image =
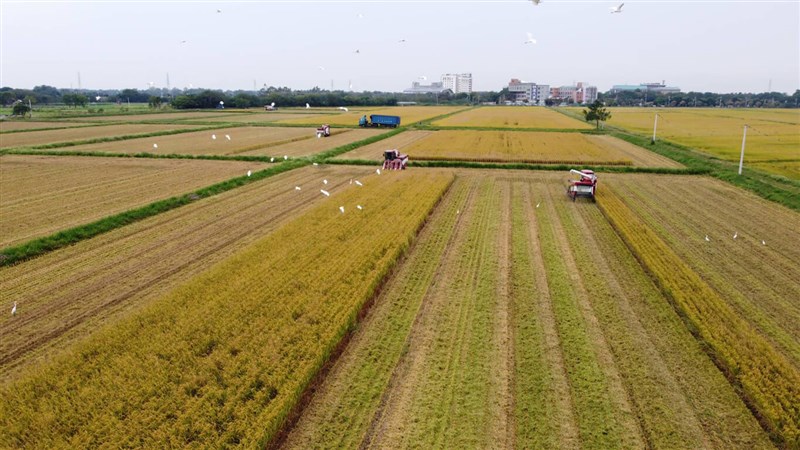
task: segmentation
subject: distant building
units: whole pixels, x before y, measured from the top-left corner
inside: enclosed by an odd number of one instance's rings
[[[639,90],[647,92],[664,93],[680,93],[680,87],[667,86],[663,80],[661,83],[644,83],[637,85],[613,85],[609,93],[614,93]]]
[[[539,105],[544,105],[545,100],[549,97],[550,89],[548,85],[542,85],[531,82],[524,82],[518,79],[511,79],[508,85],[508,89],[514,103],[524,104],[525,103]]]
[[[576,85],[555,87],[550,89],[550,97],[563,100],[564,101],[571,99],[573,103],[582,104],[593,103],[597,98],[597,86],[585,85],[582,81],[575,84]]]
[[[404,93],[409,94],[414,94],[435,93],[439,94],[444,92],[447,88],[444,87],[442,82],[433,82],[428,85],[423,85],[416,81],[412,83],[412,87],[403,91]]]
[[[450,89],[454,94],[465,93],[472,94],[472,73],[463,73],[461,74],[445,74],[441,76],[441,83],[445,89]]]

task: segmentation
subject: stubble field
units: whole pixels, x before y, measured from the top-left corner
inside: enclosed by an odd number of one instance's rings
[[[525,128],[552,129],[592,129],[591,125],[572,119],[550,109],[542,107],[496,106],[484,107],[470,109],[433,122],[432,125],[437,126],[472,127]]]

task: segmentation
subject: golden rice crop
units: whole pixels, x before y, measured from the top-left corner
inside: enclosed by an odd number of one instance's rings
[[[408,130],[388,138],[356,149],[338,156],[337,159],[364,159],[384,161],[384,150],[397,149],[402,153],[407,153],[408,148],[416,141],[427,138],[434,132],[430,131],[414,130]]]
[[[598,192],[598,204],[600,209],[665,292],[669,294],[680,314],[685,318],[710,350],[714,358],[730,378],[740,385],[746,398],[772,433],[791,448],[800,444],[800,372],[744,319],[735,313],[732,307],[697,274],[652,230],[631,212],[614,192],[605,189]]]
[[[293,127],[244,127],[223,128],[164,136],[160,136],[103,143],[97,143],[65,148],[70,151],[86,151],[120,153],[132,153],[147,152],[157,154],[225,155],[237,155],[250,151],[303,139],[310,139],[316,136],[314,129]],[[158,144],[158,149],[154,148],[152,144]],[[226,135],[230,136],[230,140],[226,139]],[[212,135],[217,137],[212,140]]]
[[[375,136],[388,132],[386,129],[331,129],[331,137],[323,138],[319,138],[303,139],[242,153],[242,155],[287,155],[293,157],[312,155],[318,153]]]
[[[591,125],[569,117],[545,107],[497,106],[491,106],[472,109],[458,113],[436,121],[431,125],[438,126],[488,127],[529,128],[590,129]]]
[[[414,142],[406,149],[411,160],[459,160],[493,162],[560,163],[621,165],[631,165],[632,161],[628,155],[595,136],[576,133],[505,131],[444,130],[435,132],[423,139]]]
[[[749,109],[739,110],[717,109],[669,108],[655,110],[648,108],[610,108],[612,115],[609,124],[648,135],[652,135],[655,112],[659,114],[657,136],[665,139],[719,156],[724,159],[738,162],[740,155],[744,124],[749,125],[746,142],[745,163],[764,160],[783,159],[797,159],[800,152],[800,113],[796,110],[765,110]]]
[[[34,155],[2,155],[0,162],[0,248],[14,245],[61,230],[84,224],[159,200],[186,193],[237,176],[243,176],[249,169],[257,170],[265,164],[252,162],[148,159],[134,159],[42,156]]]
[[[278,123],[305,124],[312,124],[317,126],[321,123],[327,123],[331,125],[342,125],[357,126],[360,118],[364,115],[368,116],[372,114],[385,115],[395,115],[401,118],[401,126],[406,126],[427,119],[457,111],[465,108],[452,106],[406,106],[402,107],[390,107],[377,109],[369,108],[351,107],[349,111],[341,114],[327,116],[323,119],[319,117],[291,119],[278,121]]]
[[[143,121],[163,121],[193,119],[201,119],[230,116],[233,117],[240,115],[237,113],[231,113],[219,111],[188,111],[186,112],[162,113],[130,114],[124,115],[90,116],[69,118],[70,121],[95,122],[120,122]]]
[[[145,447],[228,446],[263,447],[275,434],[289,412],[342,337],[354,324],[360,309],[377,288],[452,180],[452,174],[442,172],[377,174],[362,178],[364,188],[354,186],[336,192],[314,209],[164,297],[131,319],[95,334],[72,353],[0,389],[0,447],[49,447],[134,446]]]
[[[196,125],[158,124],[121,124],[119,125],[111,125],[88,127],[67,128],[55,130],[35,131],[5,134],[0,135],[0,148],[7,148],[25,146],[32,146],[62,142],[79,141],[120,136],[124,135],[143,134],[191,128],[195,129]]]

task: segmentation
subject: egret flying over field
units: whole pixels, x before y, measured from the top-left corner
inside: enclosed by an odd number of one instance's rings
[[[738,235],[738,231],[737,230],[733,236],[734,241],[736,238],[737,240]]]
[[[251,172],[249,169],[247,172],[247,176],[249,177],[251,176]]]
[[[359,13],[358,15],[357,13],[357,17],[360,19],[362,19],[364,17],[363,14]]]
[[[306,109],[310,109],[310,107],[309,103],[306,103],[305,105]]]
[[[363,210],[363,207],[361,205],[357,205],[357,207],[359,210]]]
[[[360,50],[358,49],[357,48],[354,52],[354,53],[359,54],[360,54]]]
[[[327,179],[323,179],[323,184],[327,185],[328,184],[328,180]]]
[[[17,302],[15,301],[13,306],[11,310],[11,315],[15,315],[17,310]]]
[[[406,39],[401,39],[397,42],[400,43],[405,43],[406,41]]]
[[[295,186],[295,190],[298,191],[302,190],[301,189],[301,187],[299,186]]]
[[[527,40],[523,42],[525,43],[523,44],[536,44],[536,40],[533,38],[532,33],[528,32],[527,33]]]
[[[216,140],[216,135],[214,134],[212,134],[212,140]]]
[[[326,70],[324,69],[326,68],[322,66],[318,66],[318,69],[322,71]]]
[[[182,40],[181,42],[180,40],[180,44],[184,44],[188,42],[186,40]]]
[[[217,9],[216,12],[218,13],[222,13],[222,10],[221,9]]]
[[[622,8],[624,5],[624,3],[622,3],[615,7],[610,7],[611,13],[620,13],[622,12]]]
[[[275,107],[275,102],[271,102],[271,106],[270,104],[271,107]]]
[[[99,101],[101,97],[99,96],[94,97],[96,98],[96,101]]]
[[[357,180],[356,179],[355,184],[359,186],[363,186],[363,184],[359,181]]]
[[[710,239],[708,235],[705,235],[705,241],[710,242]]]
[[[537,6],[543,1],[539,0],[531,0],[533,4],[533,5]]]
[[[153,146],[154,149],[157,149],[158,148],[158,144],[154,143]]]
[[[337,109],[347,112],[349,111],[347,107],[340,107]]]
[[[340,206],[339,209],[342,214],[343,212],[344,214],[345,210],[344,206]]]
[[[320,191],[322,194],[326,196],[330,196],[330,193],[328,191],[321,189]]]
[[[227,134],[226,133],[225,137],[229,142],[231,139],[231,137]]]
[[[376,169],[376,172],[379,176],[381,173],[380,169]]]

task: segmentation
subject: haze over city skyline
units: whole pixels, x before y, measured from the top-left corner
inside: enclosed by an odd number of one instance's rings
[[[609,14],[609,8],[621,2],[546,0],[536,7],[531,1],[321,1],[298,2],[274,1],[209,2],[163,1],[85,2],[64,0],[46,2],[3,0],[0,4],[0,86],[29,89],[37,85],[78,88],[94,89],[165,87],[168,73],[171,87],[246,90],[285,86],[298,90],[313,88],[400,92],[416,81],[431,83],[445,73],[472,73],[475,91],[500,91],[513,78],[556,86],[582,81],[606,91],[613,85],[663,81],[684,91],[719,92],[793,92],[800,87],[800,1],[743,2],[729,1],[626,1],[621,14]],[[530,31],[537,44],[524,44]]]

